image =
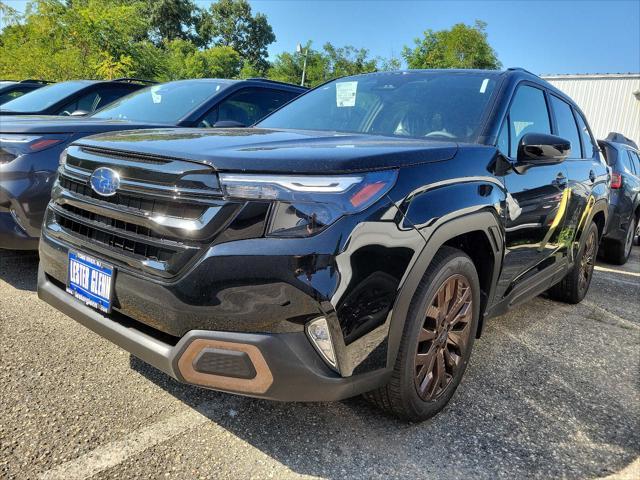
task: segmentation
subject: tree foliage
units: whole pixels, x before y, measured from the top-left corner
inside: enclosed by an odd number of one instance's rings
[[[399,58],[372,58],[367,49],[350,46],[337,47],[328,42],[316,50],[309,41],[301,52],[282,52],[269,63],[267,47],[276,40],[273,30],[264,14],[253,12],[248,0],[218,0],[206,9],[198,7],[196,0],[30,0],[23,15],[0,0],[0,78],[18,79],[39,78],[57,81],[75,78],[113,78],[125,76],[135,76],[164,81],[185,78],[221,77],[226,78],[245,78],[265,75],[273,79],[299,84],[306,56],[305,86],[314,86],[337,77],[374,71],[400,69],[402,65]],[[487,40],[484,23],[477,21],[473,27],[458,23],[449,30],[434,31],[427,30],[422,39],[416,39],[413,48],[405,47],[401,54],[409,68],[500,68],[500,62]]]
[[[305,86],[315,86],[334,78],[361,73],[373,72],[379,70],[379,60],[371,58],[367,49],[358,49],[352,46],[337,48],[330,43],[326,43],[321,50],[314,50],[311,46],[311,42],[308,42],[301,52],[284,52],[276,56],[268,73],[269,78],[276,80],[299,84],[301,82],[305,53],[307,58],[305,81]]]
[[[498,69],[502,66],[495,52],[488,42],[486,31],[486,23],[477,20],[473,26],[466,25],[462,23],[456,24],[449,30],[434,31],[429,29],[424,32],[424,37],[414,39],[414,48],[404,47],[402,55],[410,69],[455,68]]]
[[[210,5],[209,11],[204,14],[199,26],[199,34],[203,43],[207,45],[211,44],[230,47],[239,53],[246,62],[258,72],[265,73],[269,65],[267,61],[267,47],[277,39],[266,17],[262,13],[253,14],[248,0],[220,0]]]

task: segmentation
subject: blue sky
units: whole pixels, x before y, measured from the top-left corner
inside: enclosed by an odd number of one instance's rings
[[[487,22],[489,40],[505,67],[520,66],[537,73],[591,73],[640,72],[640,0],[600,1],[591,0],[547,1],[411,1],[371,0],[367,1],[335,0],[251,0],[253,10],[266,14],[278,40],[268,48],[271,56],[286,50],[292,51],[298,42],[313,41],[318,48],[328,41],[337,46],[352,45],[369,49],[373,56],[400,56],[403,45],[409,44],[426,29],[443,29],[459,22],[471,24],[477,19]],[[21,11],[26,2],[22,0],[3,0]],[[206,7],[211,0],[195,0],[200,7]]]

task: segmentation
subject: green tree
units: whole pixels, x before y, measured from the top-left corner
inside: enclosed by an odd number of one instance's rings
[[[64,2],[60,0],[37,0],[30,3],[25,17],[22,23],[5,27],[0,34],[0,77],[15,78],[41,78],[53,80],[65,80],[73,78],[107,78],[122,74],[143,76],[151,78],[158,74],[159,56],[147,39],[149,26],[144,15],[145,3],[140,1],[112,0],[78,0]]]
[[[227,46],[232,48],[240,54],[257,72],[265,73],[269,66],[267,59],[267,48],[276,38],[266,16],[260,13],[254,15],[248,0],[220,0],[211,5],[209,11],[204,14],[198,26],[198,30],[202,43],[206,45]]]
[[[500,69],[501,65],[496,53],[490,45],[487,39],[486,28],[486,23],[477,20],[473,26],[466,25],[462,23],[456,24],[449,30],[434,31],[429,29],[424,32],[424,37],[414,39],[414,48],[404,47],[402,55],[411,69],[454,68]]]
[[[367,49],[358,49],[352,46],[348,46],[337,48],[330,43],[326,43],[321,51],[311,48],[311,42],[308,42],[301,52],[290,53],[284,52],[276,56],[268,73],[269,78],[276,80],[299,84],[301,80],[305,51],[307,55],[307,67],[305,77],[305,86],[315,86],[331,79],[347,75],[372,72],[378,70],[378,60],[369,58]]]
[[[147,0],[148,18],[150,30],[150,38],[155,44],[161,46],[164,42],[179,39],[192,41],[197,44],[200,44],[200,38],[196,33],[196,29],[201,21],[202,12],[192,0]]]
[[[193,43],[185,40],[174,40],[166,44],[165,62],[163,72],[159,78],[164,81],[191,78],[233,78],[238,76],[242,65],[242,61],[239,54],[230,47],[213,47],[206,49],[197,49]]]

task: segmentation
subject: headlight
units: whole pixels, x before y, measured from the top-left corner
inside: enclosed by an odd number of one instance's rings
[[[0,149],[16,156],[26,153],[41,151],[54,146],[67,140],[71,136],[67,134],[49,134],[35,135],[13,134],[0,134]]]
[[[247,174],[220,174],[219,178],[224,194],[230,198],[248,200],[265,200],[274,202],[270,218],[267,234],[273,236],[306,236],[318,233],[342,216],[356,213],[364,210],[381,198],[391,189],[397,179],[397,169],[358,174],[321,176],[311,175],[269,175]]]

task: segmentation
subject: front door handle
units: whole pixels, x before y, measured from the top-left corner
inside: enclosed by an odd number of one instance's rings
[[[592,183],[595,182],[596,178],[595,172],[592,170],[590,170],[589,174],[589,178]]]

